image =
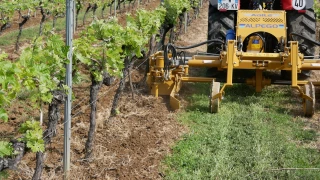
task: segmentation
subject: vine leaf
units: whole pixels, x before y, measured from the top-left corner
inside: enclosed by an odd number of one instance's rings
[[[9,121],[8,120],[8,115],[4,109],[2,108],[0,108],[0,119],[1,119],[5,122]]]
[[[10,142],[0,141],[0,158],[1,158],[12,155],[13,151],[13,148],[11,143]]]
[[[26,142],[27,147],[31,149],[32,152],[44,152],[45,148],[43,137],[43,131],[41,127],[39,122],[37,121],[31,120],[33,121],[27,121],[21,125],[20,129],[19,127],[19,132],[26,134],[20,140],[24,142]]]

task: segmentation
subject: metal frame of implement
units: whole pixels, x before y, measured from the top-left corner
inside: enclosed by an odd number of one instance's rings
[[[299,52],[298,41],[288,41],[289,46],[284,48],[284,52],[274,53],[266,53],[260,52],[256,53],[239,51],[237,46],[242,37],[246,37],[250,34],[258,31],[260,26],[269,27],[263,30],[275,36],[279,42],[286,37],[286,28],[276,28],[272,23],[285,26],[285,11],[238,10],[237,37],[235,40],[227,40],[226,51],[221,51],[220,55],[215,56],[207,55],[195,55],[183,64],[170,65],[169,71],[165,70],[165,63],[164,52],[160,51],[150,56],[149,61],[149,70],[147,80],[152,95],[158,96],[161,95],[170,95],[170,104],[173,109],[180,109],[180,102],[177,97],[183,82],[206,82],[211,83],[210,104],[210,111],[214,113],[218,112],[220,104],[225,88],[233,85],[233,73],[235,69],[248,69],[256,71],[256,75],[252,78],[246,79],[246,83],[255,87],[256,92],[261,92],[264,87],[272,84],[271,79],[263,77],[263,71],[268,70],[286,70],[291,71],[291,87],[297,89],[303,101],[303,110],[305,116],[313,116],[315,109],[315,93],[314,86],[320,85],[319,82],[298,81],[298,73],[302,70],[320,70],[320,59],[312,59],[305,60],[303,54]],[[220,90],[220,82],[216,82],[216,78],[198,77],[189,77],[189,67],[216,67],[220,70],[227,70],[226,81]]]

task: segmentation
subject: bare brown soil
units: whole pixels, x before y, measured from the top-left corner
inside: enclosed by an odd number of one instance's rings
[[[99,95],[97,119],[97,127],[93,159],[84,159],[84,147],[89,127],[89,116],[90,110],[88,106],[89,88],[89,84],[74,87],[75,96],[79,98],[73,104],[75,108],[72,121],[71,158],[71,179],[161,179],[161,173],[160,164],[166,154],[170,153],[170,148],[179,137],[185,132],[185,128],[177,122],[175,117],[176,113],[170,110],[168,99],[164,97],[156,98],[147,94],[145,87],[139,87],[135,88],[135,96],[133,100],[131,93],[131,89],[127,88],[121,98],[119,106],[119,114],[108,121],[113,96],[117,87],[116,84],[111,87],[103,87]],[[60,124],[57,129],[58,134],[53,140],[46,153],[45,169],[43,173],[43,179],[62,179],[63,167],[62,161],[63,153],[63,127],[61,118]],[[31,179],[35,166],[35,153],[27,153],[18,167],[18,171],[11,171],[11,179]],[[135,86],[139,86],[142,77],[136,69],[132,75]],[[10,121],[7,127],[13,126],[12,121]],[[6,129],[12,132],[13,129]],[[18,124],[13,125],[17,127]]]
[[[176,113],[171,111],[167,97],[156,98],[148,94],[147,88],[142,81],[144,70],[144,66],[140,66],[132,72],[132,77],[134,85],[134,99],[130,89],[126,88],[121,98],[119,105],[119,114],[108,121],[112,100],[118,85],[116,82],[113,86],[102,88],[99,95],[98,106],[96,136],[94,148],[94,153],[92,159],[84,159],[85,143],[87,137],[89,126],[89,115],[90,111],[89,102],[89,89],[90,83],[84,83],[80,85],[74,85],[73,90],[76,98],[73,103],[72,131],[71,150],[71,166],[70,179],[161,179],[162,174],[160,167],[161,162],[166,154],[170,153],[170,148],[187,129],[177,122],[175,117]],[[49,146],[45,156],[45,167],[43,172],[42,179],[62,179],[63,177],[63,107],[61,107],[61,118],[57,130],[57,135]],[[23,93],[18,101],[9,109],[10,119],[8,123],[0,122],[0,138],[7,140],[14,137],[18,137],[17,130],[20,124],[25,121],[30,117],[37,117],[34,119],[39,119],[39,112],[34,112],[33,108],[28,103],[24,101],[28,95]],[[27,153],[16,170],[10,170],[10,179],[31,179],[35,166],[35,153]],[[159,5],[160,0],[155,0],[142,6],[146,9],[153,9]],[[124,24],[124,15],[118,16],[120,23]],[[44,124],[48,121],[45,113]],[[35,18],[34,21],[38,25]]]
[[[208,24],[208,6],[206,3],[201,10],[199,15],[196,20],[195,18],[190,25],[189,27],[188,25],[187,33],[182,34],[175,43],[176,44],[180,46],[187,46],[196,44],[207,40]],[[207,45],[203,45],[189,50],[187,51],[191,53],[202,52],[206,52],[207,50]]]

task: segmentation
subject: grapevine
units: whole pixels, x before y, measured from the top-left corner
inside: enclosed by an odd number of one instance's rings
[[[314,9],[316,16],[317,20],[318,19],[320,18],[320,5],[319,0],[314,0],[314,5],[313,9]]]
[[[0,158],[7,157],[7,156],[11,156],[13,153],[13,148],[11,143],[10,142],[0,141]]]
[[[1,106],[3,114],[2,115],[6,120],[8,116],[5,113],[4,107],[15,98],[17,93],[23,91],[27,91],[31,92],[29,98],[33,104],[34,107],[41,110],[44,104],[49,104],[49,118],[48,129],[43,133],[40,123],[33,120],[29,120],[22,124],[19,130],[23,137],[16,139],[13,144],[10,142],[6,143],[6,153],[1,153],[7,156],[11,156],[13,153],[10,144],[13,146],[18,143],[23,144],[33,152],[37,152],[37,157],[40,152],[41,156],[45,149],[45,144],[49,142],[55,131],[55,127],[59,118],[58,106],[62,103],[64,98],[63,86],[61,86],[65,75],[64,66],[68,49],[64,44],[63,40],[60,36],[49,32],[45,34],[47,36],[36,38],[31,47],[25,48],[17,62],[13,63],[4,60],[7,56],[4,54],[1,55],[1,61],[3,70],[1,76],[2,83],[1,90],[4,97]],[[3,162],[7,161],[18,162],[25,151],[22,151],[12,158],[8,157]],[[3,168],[13,168],[9,165],[8,167],[4,166]],[[19,86],[20,82],[23,86],[23,88]],[[5,144],[5,142],[0,143]],[[12,166],[16,164],[15,162]]]
[[[158,49],[164,48],[164,46],[166,35],[177,23],[177,22],[181,24],[179,26],[181,30],[182,22],[182,16],[184,12],[189,11],[189,10],[191,7],[190,1],[188,0],[164,0],[163,5],[166,9],[165,24],[164,22],[162,26],[161,39]],[[179,21],[176,20],[179,19]]]
[[[180,0],[172,1],[166,0],[164,6],[152,11],[142,10],[137,10],[135,17],[128,14],[126,18],[126,26],[122,27],[116,18],[112,17],[107,20],[98,20],[96,17],[91,24],[81,33],[80,37],[74,41],[74,51],[75,67],[85,67],[89,72],[91,81],[89,102],[91,107],[90,124],[86,146],[86,158],[92,157],[94,139],[96,110],[99,91],[102,85],[111,85],[113,75],[120,78],[120,83],[112,105],[111,113],[114,117],[117,113],[117,105],[125,84],[126,77],[130,76],[129,67],[132,63],[133,59],[143,57],[148,50],[148,45],[151,37],[159,31],[160,27],[173,27],[179,17],[179,15],[185,11],[189,11],[191,7],[189,0]],[[22,134],[21,138],[14,142],[10,142],[0,141],[0,158],[13,158],[18,157],[15,148],[15,143],[22,143],[33,152],[37,152],[37,167],[32,179],[39,179],[44,165],[43,158],[47,143],[49,143],[56,132],[56,127],[59,117],[59,105],[64,102],[66,89],[63,85],[65,77],[65,65],[67,62],[67,53],[69,48],[65,46],[62,36],[51,32],[43,32],[40,26],[39,34],[45,35],[35,38],[31,46],[23,50],[17,62],[13,63],[7,60],[7,55],[4,53],[0,55],[0,83],[2,84],[0,98],[0,118],[6,121],[9,119],[5,109],[16,96],[18,92],[25,91],[30,92],[29,100],[33,103],[34,108],[43,111],[43,105],[49,105],[49,120],[47,129],[42,131],[41,124],[31,119],[22,124],[20,130]],[[62,13],[65,7],[63,6],[55,11],[51,1],[34,1],[34,3],[25,7],[23,3],[19,8],[21,10],[28,10],[27,16],[30,16],[31,10],[40,7],[43,18],[42,24],[49,15]],[[114,1],[90,1],[94,17],[97,7],[110,7]],[[77,14],[83,6],[83,1],[77,0]],[[118,8],[120,8],[120,4],[127,1],[118,1]],[[24,151],[18,155],[21,160],[20,154],[24,155]],[[130,0],[129,3],[134,3],[136,1]]]
[[[92,151],[92,145],[94,140],[96,105],[97,96],[105,77],[105,74],[115,76],[122,76],[121,83],[122,85],[127,72],[129,61],[133,56],[141,57],[142,55],[141,51],[145,46],[147,44],[151,34],[155,33],[161,25],[164,18],[164,9],[160,8],[152,12],[144,11],[146,10],[137,11],[137,18],[132,18],[129,14],[127,17],[127,23],[125,28],[120,26],[116,18],[112,18],[108,21],[100,20],[95,20],[83,33],[81,37],[75,41],[75,55],[79,61],[85,65],[90,72],[91,81],[90,94],[90,100],[89,102],[91,106],[90,123],[90,128],[88,138],[86,145],[86,158],[90,158]],[[115,98],[112,109],[112,114],[114,114],[118,99],[119,98]],[[120,90],[117,91],[117,96],[120,96],[121,91],[123,90],[123,86],[120,85]]]
[[[10,20],[11,20],[13,15],[15,11],[15,7],[13,3],[12,2],[8,0],[5,0],[1,2],[0,12],[1,14],[1,21],[0,36],[3,31],[11,26],[10,24]]]
[[[8,116],[5,107],[9,105],[12,100],[15,99],[21,87],[19,82],[20,78],[17,74],[22,71],[17,67],[17,65],[16,64],[11,62],[7,60],[7,55],[6,53],[2,53],[1,55],[0,53],[0,81],[1,87],[0,92],[0,119],[4,120],[5,122],[8,121]]]
[[[24,86],[27,90],[32,92],[30,95],[30,100],[34,103],[34,107],[42,111],[44,103],[49,105],[48,119],[49,119],[47,130],[43,133],[41,133],[41,142],[44,146],[51,141],[51,138],[55,135],[57,123],[59,119],[59,105],[63,103],[65,95],[64,91],[64,87],[62,84],[65,78],[65,65],[67,61],[67,56],[68,48],[64,43],[63,39],[58,35],[48,31],[45,35],[35,39],[35,40],[31,47],[25,49],[22,53],[18,62],[21,69],[24,69],[19,76],[23,77],[22,82]],[[43,149],[35,151],[34,148],[32,152],[37,152],[37,166],[33,179],[39,179],[42,171],[43,155]],[[38,137],[40,137],[40,132],[38,132]],[[42,118],[40,116],[40,123]]]

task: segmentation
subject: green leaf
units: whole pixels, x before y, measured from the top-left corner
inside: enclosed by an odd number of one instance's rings
[[[6,111],[4,110],[6,109],[0,108],[0,119],[1,119],[5,122],[9,121],[8,120],[8,115]]]
[[[7,179],[9,178],[9,175],[7,171],[5,170],[3,171],[1,171],[0,174],[0,180]]]
[[[0,158],[7,157],[5,156],[10,156],[12,155],[14,150],[11,143],[10,142],[0,141]]]
[[[24,133],[24,137],[21,140],[21,141],[26,142],[28,148],[30,148],[32,152],[42,152],[46,149],[45,148],[43,137],[43,131],[41,127],[39,122],[33,120],[31,121],[27,121],[20,126],[19,131],[20,133]]]
[[[21,126],[18,131],[21,133],[26,133],[28,130],[41,129],[40,124],[40,122],[32,120],[33,121],[27,121],[21,124]]]
[[[31,141],[27,142],[27,147],[31,149],[32,152],[43,152],[45,151],[45,147],[43,142],[35,141]]]

